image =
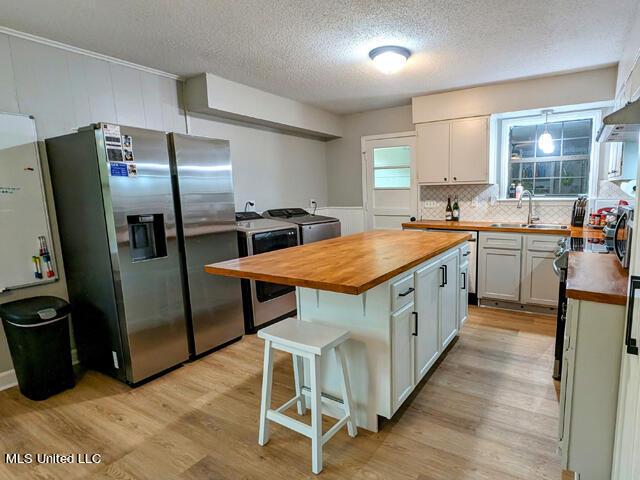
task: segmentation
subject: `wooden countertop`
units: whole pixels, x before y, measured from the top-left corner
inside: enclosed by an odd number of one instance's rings
[[[205,266],[205,271],[211,274],[252,279],[276,283],[357,295],[372,288],[421,263],[469,239],[471,235],[459,233],[397,231],[370,231],[242,258],[222,262]]]
[[[566,229],[540,229],[495,227],[491,225],[500,222],[474,221],[462,221],[426,220],[418,220],[418,221],[403,223],[402,226],[407,229],[416,229],[435,228],[453,230],[490,231],[536,234],[547,234],[567,236],[570,235],[575,238],[587,238],[603,239],[603,234],[601,229],[595,229],[587,227],[576,227],[570,226]],[[503,223],[518,223],[516,222],[502,222]]]
[[[456,221],[434,220],[418,220],[402,224],[403,228],[412,228],[416,229],[435,228],[454,230],[492,231],[497,232],[525,233],[536,234],[569,235],[570,229],[547,229],[515,228],[495,227],[491,224],[498,223],[517,223],[519,222],[477,221]]]
[[[627,300],[628,271],[623,269],[615,254],[602,254],[582,252],[570,252],[569,257],[566,291],[567,297],[577,299],[610,304],[625,305]]]

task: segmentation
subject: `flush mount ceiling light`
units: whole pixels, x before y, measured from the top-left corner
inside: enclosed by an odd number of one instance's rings
[[[551,113],[553,113],[553,110],[543,110],[542,112],[545,116],[545,127],[544,131],[540,136],[538,140],[538,145],[541,150],[546,154],[550,154],[554,152],[555,148],[552,136],[547,130],[548,116]]]
[[[400,70],[406,63],[411,54],[409,50],[403,47],[397,46],[382,46],[374,49],[369,52],[369,56],[379,70],[386,74],[392,74]]]

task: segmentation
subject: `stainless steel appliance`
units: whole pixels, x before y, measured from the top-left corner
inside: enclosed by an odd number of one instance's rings
[[[332,217],[323,216],[312,214],[301,208],[285,208],[281,209],[274,209],[263,212],[263,216],[267,218],[271,218],[292,223],[298,225],[299,231],[300,244],[306,244],[326,239],[337,237],[341,236],[341,227],[339,219]]]
[[[227,277],[209,275],[204,270],[204,265],[238,257],[234,196],[229,141],[172,133],[168,135],[177,222],[177,234],[181,255],[182,284],[189,337],[190,354],[199,355],[242,336],[244,332],[240,280]]]
[[[570,238],[566,237],[558,241],[558,247],[555,252],[555,257],[553,263],[553,269],[555,273],[559,278],[559,289],[557,315],[556,334],[555,341],[553,378],[557,380],[561,379],[562,365],[562,360],[564,340],[566,320],[567,300],[566,293],[566,283],[569,253],[571,250]]]
[[[242,279],[242,287],[245,327],[247,333],[254,332],[258,329],[269,324],[295,314],[296,307],[295,287],[266,282]],[[298,245],[298,228],[290,223],[267,219],[255,212],[237,212],[238,245],[241,257],[273,251]]]
[[[66,275],[79,356],[86,366],[102,371],[130,384],[136,384],[188,360],[189,356],[212,347],[232,336],[243,335],[239,281],[224,285],[197,273],[208,262],[235,257],[237,247],[227,144],[172,136],[170,150],[166,133],[108,124],[94,124],[75,133],[46,140]],[[172,167],[182,196],[173,198]],[[231,223],[223,216],[231,210]],[[182,211],[185,220],[176,219]]]
[[[634,217],[634,209],[630,206],[618,206],[618,218],[614,233],[614,238],[613,245],[615,253],[624,268],[629,268],[631,257],[631,247],[633,239]]]
[[[180,262],[166,133],[104,124],[98,124],[71,134],[46,140],[47,155],[50,167],[68,290],[79,356],[84,364],[132,384],[137,383],[187,360],[189,355],[180,272]],[[133,160],[125,162],[123,143],[132,144]]]

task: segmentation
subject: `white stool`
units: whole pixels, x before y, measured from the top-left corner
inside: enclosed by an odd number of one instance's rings
[[[260,414],[259,445],[264,446],[269,440],[269,421],[273,421],[312,439],[312,472],[318,474],[323,468],[322,447],[346,422],[349,435],[354,438],[357,434],[357,430],[346,363],[340,347],[350,336],[350,331],[330,326],[300,321],[296,317],[292,317],[258,331],[258,337],[265,339],[261,410]],[[337,363],[342,372],[342,400],[341,404],[345,415],[323,435],[322,430],[321,385],[321,357],[332,348],[335,352]],[[274,349],[292,353],[296,396],[276,409],[271,409],[271,397]],[[311,402],[311,426],[282,414],[296,402],[298,414],[302,415],[307,411],[303,391],[303,358],[308,358],[310,365],[309,391]]]

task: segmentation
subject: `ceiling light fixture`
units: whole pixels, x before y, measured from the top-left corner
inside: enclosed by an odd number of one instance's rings
[[[545,125],[544,132],[540,136],[538,140],[538,146],[545,154],[549,154],[553,153],[555,149],[555,145],[552,137],[547,128],[548,119],[548,115],[554,111],[552,110],[543,110],[542,112],[545,116]]]
[[[409,50],[403,47],[397,46],[382,46],[374,49],[369,52],[369,56],[377,68],[385,74],[392,74],[400,70],[406,63],[411,54]]]

